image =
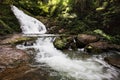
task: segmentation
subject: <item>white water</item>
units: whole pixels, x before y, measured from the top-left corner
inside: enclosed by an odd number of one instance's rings
[[[16,17],[19,21],[21,26],[20,26],[24,34],[41,34],[46,33],[47,30],[46,29],[45,25],[36,19],[30,16],[29,16],[22,11],[20,10],[16,7],[12,5],[11,4],[11,8]]]
[[[42,63],[46,64],[41,66],[46,66],[46,65],[50,67],[56,71],[57,71],[62,74],[62,75],[70,78],[71,77],[76,79],[74,80],[105,80],[103,79],[112,80],[116,80],[116,78],[118,74],[115,69],[106,63],[101,59],[98,59],[94,57],[86,59],[87,60],[76,59],[72,59],[67,56],[67,55],[60,51],[56,49],[53,45],[52,38],[48,37],[49,38],[38,38],[38,40],[36,40],[36,44],[35,42],[33,46],[22,46],[22,48],[33,48],[38,52],[35,58],[36,62],[41,63]]]
[[[103,79],[112,80],[117,76],[117,74],[116,70],[107,64],[101,59],[99,59],[95,58],[95,57],[84,60],[78,59],[72,59],[67,56],[67,55],[60,51],[56,49],[53,45],[52,38],[48,37],[49,38],[39,38],[33,46],[21,46],[20,48],[26,49],[24,48],[34,48],[34,49],[39,52],[37,53],[35,58],[36,62],[40,63],[44,63],[45,65],[43,66],[47,66],[46,65],[53,69],[57,71],[62,75],[70,78],[71,77],[76,79],[77,80],[105,80]],[[18,19],[21,25],[21,27],[23,31],[23,33],[31,34],[41,33],[41,34],[46,32],[46,28],[45,27],[42,23],[35,19],[25,14],[20,10],[14,6],[12,6],[12,9],[14,13]],[[107,69],[104,69],[105,68]]]
[[[71,59],[66,55],[62,52],[58,50],[55,48],[54,48],[53,44],[50,39],[51,38],[47,38],[43,40],[42,39],[44,38],[39,38],[36,42],[36,44],[34,46],[35,49],[39,50],[39,54],[38,52],[36,56],[36,61],[40,63],[45,63],[53,69],[62,73],[65,73],[67,77],[68,76],[75,78],[77,80],[83,79],[84,80],[103,80],[104,78],[110,80],[112,77],[117,75],[117,74],[113,68],[110,68],[108,64],[107,64],[103,61],[96,58],[86,59],[88,60],[82,61],[84,60]],[[109,67],[109,69],[107,71],[103,71],[104,66],[105,67]]]

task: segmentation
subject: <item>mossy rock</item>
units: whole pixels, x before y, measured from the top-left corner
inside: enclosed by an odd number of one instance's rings
[[[56,48],[62,50],[69,49],[70,48],[74,50],[77,50],[76,42],[74,41],[75,37],[73,36],[67,36],[65,37],[57,37],[53,43]]]
[[[62,38],[58,37],[58,39],[57,37],[53,43],[56,48],[62,50],[64,49],[68,49],[67,43],[67,39],[66,38]]]
[[[10,44],[14,45],[19,44],[26,41],[35,40],[37,38],[33,37],[35,38],[22,36],[22,34],[14,34],[12,35],[8,35],[8,37],[0,41],[2,42],[0,44],[3,44],[1,45],[6,44]]]

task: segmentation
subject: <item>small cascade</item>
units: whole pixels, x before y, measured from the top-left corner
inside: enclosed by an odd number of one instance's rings
[[[62,74],[66,75],[67,77],[71,77],[76,79],[74,80],[101,80],[105,79],[110,80],[117,75],[117,73],[114,68],[111,67],[102,60],[95,58],[90,58],[86,60],[76,59],[72,59],[70,58],[62,52],[58,50],[54,47],[52,42],[51,39],[52,38],[48,38],[42,39],[44,38],[39,38],[36,42],[33,47],[37,50],[39,50],[39,51],[36,56],[35,58],[38,63],[44,63],[51,67],[53,69],[61,73]],[[103,69],[106,68],[108,69]]]
[[[43,64],[41,65],[45,67],[47,66],[58,72],[59,72],[60,75],[68,77],[68,80],[70,79],[71,80],[70,78],[73,78],[75,80],[117,80],[118,72],[112,67],[106,63],[105,63],[103,59],[99,59],[95,57],[92,57],[85,60],[79,59],[77,58],[76,60],[75,58],[71,59],[68,55],[65,54],[61,51],[56,49],[53,44],[53,38],[49,37],[41,37],[43,38],[38,38],[34,44],[32,45],[34,46],[22,46],[22,49],[30,48],[34,48],[35,49],[37,53],[35,59],[37,63],[41,63],[36,65],[40,65]],[[65,79],[60,79],[63,80]]]
[[[20,10],[16,7],[12,5],[11,4],[11,8],[16,17],[20,23],[20,27],[21,27],[23,33],[26,34],[42,34],[46,33],[47,30],[46,29],[45,25],[36,19],[30,16],[29,16],[22,11]]]

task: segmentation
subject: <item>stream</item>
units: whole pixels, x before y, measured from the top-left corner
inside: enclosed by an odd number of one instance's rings
[[[119,80],[119,75],[120,75],[119,71],[115,68],[109,65],[104,61],[102,56],[99,55],[95,56],[89,56],[85,58],[79,56],[84,55],[86,55],[81,52],[82,50],[77,51],[73,51],[69,50],[66,52],[58,50],[54,47],[53,42],[55,38],[55,36],[52,36],[52,38],[50,34],[44,36],[46,31],[45,25],[40,22],[36,19],[27,15],[16,7],[15,6],[11,6],[12,10],[19,21],[21,25],[21,28],[23,32],[23,34],[30,34],[26,36],[31,38],[32,34],[39,34],[34,37],[37,37],[37,41],[36,39],[33,43],[26,42],[22,44],[17,45],[16,47],[19,49],[25,50],[26,51],[33,56],[33,59],[31,61],[30,66],[35,68],[34,70],[30,71],[32,75],[36,75],[32,78],[36,78],[35,76],[40,77],[38,76],[44,75],[44,78],[40,78],[40,80]],[[29,79],[23,78],[25,79],[19,79],[22,80],[31,80]],[[73,53],[72,55],[74,55],[75,56],[71,56],[71,53],[71,52]],[[78,55],[75,55],[73,54],[77,54]]]
[[[119,80],[119,72],[113,67],[109,65],[105,62],[104,63],[103,57],[105,56],[99,55],[89,56],[85,58],[81,57],[78,57],[86,54],[81,53],[83,52],[77,51],[78,52],[68,50],[67,52],[62,51],[58,50],[54,47],[53,42],[54,39],[51,37],[40,37],[32,44],[34,45],[26,45],[26,47],[23,43],[23,45],[17,45],[17,48],[24,50],[28,50],[29,51],[30,49],[34,49],[33,54],[35,54],[34,58],[33,59],[32,66],[34,67],[41,68],[45,70],[45,72],[50,71],[49,76],[53,76],[59,78],[57,79],[50,79],[53,80]],[[74,57],[70,57],[71,51],[73,56]],[[78,54],[77,55],[73,55],[76,54]],[[79,54],[79,56],[78,55]]]

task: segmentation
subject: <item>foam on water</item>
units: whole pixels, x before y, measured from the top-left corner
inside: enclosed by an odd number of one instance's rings
[[[36,19],[30,16],[29,16],[22,11],[20,10],[16,7],[12,5],[11,4],[11,8],[16,17],[19,21],[21,26],[22,32],[25,34],[41,34],[46,33],[47,30],[46,29],[45,25]]]
[[[113,68],[107,64],[102,60],[95,58],[95,57],[87,59],[87,60],[76,59],[72,59],[70,58],[62,52],[58,50],[54,47],[51,39],[53,38],[39,38],[33,46],[25,47],[23,48],[35,48],[38,52],[35,58],[36,60],[36,62],[40,63],[44,63],[45,65],[46,67],[46,65],[59,72],[65,76],[75,78],[77,80],[104,80],[102,79],[113,80],[117,75],[117,73],[114,68]]]

